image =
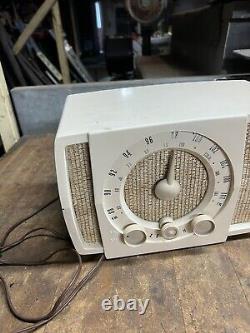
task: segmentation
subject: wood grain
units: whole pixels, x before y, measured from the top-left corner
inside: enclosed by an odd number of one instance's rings
[[[3,71],[1,63],[0,64],[0,140],[1,138],[6,152],[18,141],[20,136],[12,106],[12,104],[10,98]]]
[[[56,2],[58,0],[45,0],[37,11],[32,18],[31,21],[27,24],[25,28],[21,34],[18,38],[13,48],[13,51],[16,56],[22,49],[27,41],[40,24],[51,9]]]
[[[60,9],[58,0],[52,8],[52,17],[53,29],[55,34],[55,38],[57,47],[58,57],[62,74],[64,84],[68,84],[71,82],[70,77],[69,65],[68,62],[64,46],[64,33],[63,31],[61,18]]]

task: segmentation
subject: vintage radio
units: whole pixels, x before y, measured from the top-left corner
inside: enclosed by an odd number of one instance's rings
[[[204,82],[167,84],[132,88],[126,88],[72,95],[67,99],[55,142],[55,156],[60,198],[65,221],[75,247],[80,254],[91,254],[104,252],[107,258],[113,258],[211,244],[225,241],[228,236],[250,232],[250,83],[243,81]]]

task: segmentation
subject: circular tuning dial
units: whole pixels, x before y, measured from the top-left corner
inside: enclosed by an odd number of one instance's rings
[[[207,235],[213,232],[215,228],[215,224],[213,219],[210,216],[201,214],[195,217],[191,222],[191,226],[193,233],[200,236],[205,235]]]
[[[134,144],[125,144],[114,162],[108,167],[103,190],[103,208],[106,216],[110,223],[124,243],[129,246],[145,246],[145,243],[151,244],[175,240],[181,240],[188,237],[193,238],[209,235],[215,230],[215,223],[213,219],[223,208],[230,194],[231,188],[231,181],[233,177],[230,159],[220,146],[209,138],[199,133],[188,131],[164,131],[152,133],[147,131],[143,134],[137,133],[138,138]],[[205,211],[207,215],[201,213]]]

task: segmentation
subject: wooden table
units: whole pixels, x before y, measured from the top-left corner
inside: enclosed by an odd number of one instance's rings
[[[78,295],[70,305],[52,322],[37,331],[44,333],[119,332],[208,333],[250,333],[250,237],[233,238],[224,244],[114,260],[105,261],[98,274]],[[53,157],[53,136],[45,136],[24,138],[6,155],[0,161],[0,208],[1,234],[12,224],[45,204],[57,195],[57,188]],[[76,267],[75,259],[68,256],[60,256],[65,263],[39,267],[5,267],[1,269],[8,282],[14,303],[20,311],[34,317],[45,313],[62,290]],[[11,252],[7,257],[15,260],[40,259],[52,249],[62,247],[61,243],[46,239],[34,239]],[[35,226],[50,226],[66,233],[59,203],[55,203],[28,222],[13,235],[14,239]],[[101,307],[102,299],[117,295],[126,300],[130,298],[150,299],[148,308],[144,316],[132,311],[103,311]],[[1,290],[0,309],[0,332],[7,333],[28,325],[14,319],[8,311]],[[90,268],[97,258],[85,258],[84,271]]]

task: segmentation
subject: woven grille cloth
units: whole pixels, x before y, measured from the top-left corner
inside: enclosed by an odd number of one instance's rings
[[[170,156],[171,150],[162,150],[152,154],[141,161],[134,167],[127,178],[124,189],[126,203],[133,213],[143,219],[150,221],[156,221],[165,216],[171,216],[174,220],[187,214],[195,208],[201,201],[206,193],[208,176],[204,166],[195,156],[183,151],[175,151],[175,174],[176,180],[181,184],[181,192],[175,199],[168,201],[160,200],[154,196],[154,187],[156,183],[166,175],[166,171]]]
[[[71,189],[72,200],[76,218],[82,232],[83,238],[86,243],[96,243],[100,244],[101,240],[99,232],[99,228],[97,218],[94,202],[92,179],[91,169],[89,156],[88,143],[78,144],[71,145],[66,147],[66,156],[68,168],[68,172]]]
[[[241,223],[250,222],[250,124],[249,122],[247,133],[245,150],[243,171],[241,184],[240,197],[237,203],[235,213],[233,220],[233,224],[237,223]]]

